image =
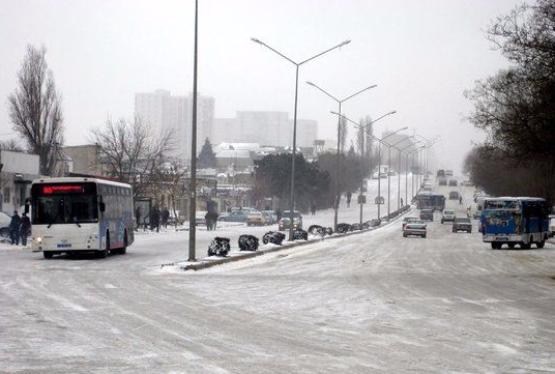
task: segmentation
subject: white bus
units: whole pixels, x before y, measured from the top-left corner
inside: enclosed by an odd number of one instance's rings
[[[131,185],[103,179],[83,177],[63,177],[61,178],[46,178],[33,181],[31,191],[32,248],[36,251],[42,251],[45,258],[51,258],[54,254],[68,253],[80,251],[92,251],[99,257],[105,257],[109,252],[124,254],[127,247],[134,241],[133,195]]]

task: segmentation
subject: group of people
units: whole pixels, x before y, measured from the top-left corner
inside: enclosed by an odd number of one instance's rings
[[[22,245],[25,246],[27,245],[27,239],[31,232],[31,222],[29,218],[25,212],[21,217],[18,213],[19,212],[15,211],[11,219],[9,226],[9,230],[10,240],[12,245],[19,245],[20,239]]]
[[[166,229],[169,221],[170,216],[170,212],[167,208],[159,209],[157,205],[154,205],[152,209],[150,210],[147,223],[146,217],[143,217],[141,206],[138,206],[135,211],[135,217],[138,230],[142,223],[144,230],[150,229],[152,231],[156,230],[158,233],[162,225]]]

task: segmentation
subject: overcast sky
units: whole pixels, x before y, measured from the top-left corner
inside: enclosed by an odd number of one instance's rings
[[[462,94],[477,79],[483,78],[506,66],[506,62],[486,39],[484,31],[495,17],[505,13],[521,1],[507,0],[200,0],[199,53],[199,89],[201,93],[215,97],[215,117],[233,117],[236,110],[275,110],[293,112],[294,66],[268,50],[250,41],[250,37],[257,37],[295,60],[302,60],[346,39],[353,40],[349,45],[304,65],[300,71],[299,117],[318,120],[320,138],[335,138],[336,119],[328,111],[337,109],[335,103],[303,82],[310,80],[342,97],[371,84],[379,84],[376,88],[353,99],[344,105],[344,113],[354,119],[367,115],[376,117],[395,108],[399,113],[375,125],[377,133],[406,126],[427,137],[442,136],[436,152],[450,160],[441,166],[459,169],[462,161],[472,142],[482,140],[482,135],[463,119],[472,107]],[[47,47],[47,60],[63,98],[67,144],[75,145],[87,142],[87,129],[102,125],[106,118],[132,117],[134,93],[164,88],[182,96],[192,91],[193,0],[96,0],[0,0],[0,139],[12,136],[6,99],[16,86],[16,75],[28,43]]]

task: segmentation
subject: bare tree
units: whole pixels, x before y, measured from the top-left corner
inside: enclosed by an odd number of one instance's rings
[[[14,151],[17,152],[23,152],[23,148],[16,139],[10,139],[5,141],[0,141],[0,150]]]
[[[108,174],[122,181],[129,183],[133,186],[135,195],[140,197],[148,188],[149,184],[155,183],[158,175],[158,170],[163,163],[167,155],[173,148],[173,141],[172,132],[167,132],[160,136],[155,136],[150,127],[143,123],[138,117],[131,121],[121,119],[115,122],[109,119],[103,128],[99,128],[91,130],[91,141],[100,145],[102,161],[107,168]]]
[[[46,50],[43,46],[40,50],[28,44],[26,55],[18,75],[18,86],[13,94],[9,95],[9,111],[14,130],[21,135],[26,144],[28,152],[40,155],[40,173],[44,175],[51,175],[55,169],[61,144],[63,144],[63,119],[61,105],[61,99],[56,90],[52,71],[48,68],[45,57]]]

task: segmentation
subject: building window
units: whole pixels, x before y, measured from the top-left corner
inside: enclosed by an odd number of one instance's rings
[[[3,192],[4,198],[4,203],[10,203],[10,189],[9,187],[5,187],[4,190],[4,194]]]

